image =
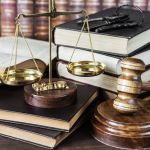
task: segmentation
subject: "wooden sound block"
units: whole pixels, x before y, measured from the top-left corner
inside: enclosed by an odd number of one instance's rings
[[[28,85],[24,87],[24,94],[26,103],[33,106],[43,108],[56,108],[65,107],[70,105],[74,103],[76,99],[77,90],[77,86],[73,83],[69,81],[65,80],[63,81],[66,81],[68,86],[69,86],[69,89],[59,90],[54,90],[56,89],[46,91],[38,92],[35,91],[32,87],[32,85]],[[62,79],[53,79],[53,82],[59,81],[61,80],[62,82]],[[48,82],[48,79],[43,79],[45,80],[41,80],[40,82]]]
[[[98,106],[91,121],[92,125],[92,134],[94,138],[101,142],[105,144],[116,148],[127,149],[132,149],[149,148],[150,146],[150,102],[147,102],[143,108],[139,112],[135,113],[132,115],[125,115],[118,112],[113,108],[113,101],[109,100],[104,102]]]

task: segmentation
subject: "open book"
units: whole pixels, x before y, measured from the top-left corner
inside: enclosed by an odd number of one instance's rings
[[[33,56],[35,59],[41,72],[44,72],[46,68],[46,67],[49,63],[49,43],[44,41],[30,39],[26,38],[27,41],[32,51]],[[0,73],[3,73],[10,65],[11,58],[12,54],[13,46],[15,41],[15,37],[0,37]],[[23,38],[19,37],[18,40],[18,44],[17,61],[16,60],[17,67],[18,69],[23,68],[35,68],[35,65],[33,61],[32,57],[25,41]],[[56,56],[56,50],[54,44],[52,47],[52,58],[53,60]],[[12,67],[15,63],[15,53],[13,56],[13,60],[11,64]]]

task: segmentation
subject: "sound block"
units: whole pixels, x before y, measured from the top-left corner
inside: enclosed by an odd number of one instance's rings
[[[65,89],[57,90],[54,89],[45,91],[37,92],[32,88],[32,85],[28,85],[24,87],[24,94],[26,103],[32,106],[43,108],[59,108],[68,106],[73,104],[75,101],[76,100],[77,88],[76,84],[73,83],[69,81],[65,80],[62,81],[66,81],[68,86],[69,86],[69,89]],[[38,82],[48,82],[48,79],[44,79],[40,81]],[[52,81],[54,82],[62,80],[63,79],[53,79]]]
[[[122,114],[116,111],[113,107],[113,102],[111,99],[100,104],[97,108],[91,121],[92,127],[92,134],[96,140],[97,140],[109,146],[122,149],[134,149],[149,148],[150,146],[150,102],[147,102],[143,108],[139,112],[135,113],[132,115],[128,115]]]

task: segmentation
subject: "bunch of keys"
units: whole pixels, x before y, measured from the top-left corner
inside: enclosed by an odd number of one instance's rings
[[[116,11],[115,15],[102,17],[98,18],[89,19],[88,22],[89,20],[90,26],[90,31],[99,32],[97,33],[103,32],[114,29],[126,28],[130,28],[138,26],[142,24],[144,20],[144,18],[142,10],[138,7],[130,5],[123,5],[119,7]],[[135,21],[130,19],[130,16],[126,14],[120,13],[120,10],[125,7],[134,8],[136,8],[140,12],[142,17],[141,18],[140,22]],[[83,20],[79,20],[77,23],[79,24],[83,24]],[[85,30],[87,30],[86,28]]]

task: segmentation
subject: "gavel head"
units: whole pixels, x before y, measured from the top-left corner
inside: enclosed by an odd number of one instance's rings
[[[145,65],[144,62],[138,59],[134,58],[125,58],[121,63],[122,73],[120,77],[118,79],[117,89],[118,91],[118,97],[114,100],[113,107],[118,111],[121,113],[125,113],[127,114],[137,112],[140,108],[139,99],[136,97],[141,93],[142,87],[141,74],[143,73],[145,69]]]

